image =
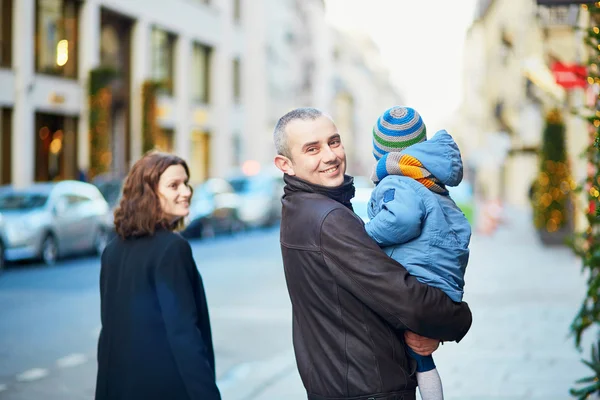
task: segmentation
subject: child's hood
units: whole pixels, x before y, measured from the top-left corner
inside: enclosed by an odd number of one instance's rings
[[[456,186],[462,181],[463,173],[463,166],[462,159],[459,148],[450,134],[445,130],[439,130],[432,138],[420,143],[415,144],[402,151],[403,154],[409,155],[419,160],[426,169],[445,185],[450,186]]]

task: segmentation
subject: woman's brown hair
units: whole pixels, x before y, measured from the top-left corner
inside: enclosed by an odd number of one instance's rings
[[[181,228],[183,224],[183,218],[172,224],[164,217],[157,191],[160,178],[167,168],[174,165],[181,165],[189,176],[189,169],[187,163],[180,157],[166,153],[152,151],[147,153],[133,165],[124,182],[122,197],[119,204],[114,213],[114,223],[117,234],[124,239],[155,234],[155,230],[160,227],[170,230]]]

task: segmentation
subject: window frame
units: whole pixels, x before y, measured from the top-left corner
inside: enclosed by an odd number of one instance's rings
[[[232,92],[233,100],[235,104],[240,104],[242,100],[242,87],[241,89],[242,81],[242,65],[241,60],[238,56],[232,60]]]
[[[56,76],[68,79],[78,79],[79,65],[79,31],[81,4],[81,0],[58,0],[62,2],[61,11],[62,29],[65,30],[65,39],[69,42],[68,55],[68,61],[62,66],[58,66],[53,70],[43,69],[40,63],[41,46],[40,31],[40,7],[44,0],[35,0],[35,11],[34,43],[35,53],[33,58],[34,64],[34,69],[37,74]],[[73,16],[73,38],[67,38],[65,25],[67,8],[70,4],[74,7]],[[65,67],[69,61],[73,63],[72,73],[66,74]],[[54,54],[56,57],[56,50]]]
[[[12,42],[13,34],[12,36],[13,14],[13,0],[0,0],[1,13],[0,28],[1,29],[0,36],[0,68],[11,68],[12,64]]]
[[[173,33],[166,30],[158,26],[152,26],[151,31],[150,43],[151,61],[151,76],[153,80],[162,83],[160,92],[169,96],[174,96],[175,66],[175,61],[177,40],[177,36]],[[167,55],[164,56],[160,53],[155,52],[161,47],[155,44],[156,33],[160,33],[165,34]],[[162,62],[161,57],[165,57],[168,63],[167,70],[167,78],[158,78],[156,72],[161,69],[158,63]]]
[[[211,100],[211,78],[212,76],[211,65],[213,50],[211,47],[199,42],[193,42],[192,49],[192,56],[193,60],[192,65],[192,74],[196,73],[197,70],[195,61],[196,51],[201,51],[203,54],[203,64],[202,69],[204,72],[202,76],[196,81],[197,77],[193,77],[193,80],[195,87],[200,81],[204,87],[203,93],[198,96],[201,88],[194,87],[192,91],[192,101],[200,103],[209,104]]]

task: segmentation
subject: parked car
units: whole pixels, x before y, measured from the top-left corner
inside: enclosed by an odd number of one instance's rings
[[[4,235],[5,237],[4,230],[4,221],[2,216],[0,213],[0,274],[4,270],[6,261],[5,256],[5,249],[6,247],[3,241]],[[0,193],[1,193],[10,189],[10,185],[2,185],[4,186],[0,186]]]
[[[0,192],[0,214],[3,224],[0,241],[4,246],[4,257],[7,261],[26,259],[40,259],[47,265],[54,264],[59,257],[80,252],[94,251],[100,255],[106,246],[108,239],[105,216],[109,209],[108,204],[96,187],[87,183],[76,181],[61,181],[49,183],[38,183],[24,189],[11,188]]]
[[[365,223],[369,221],[368,210],[371,194],[374,189],[370,188],[360,187],[355,189],[355,195],[351,201],[352,206],[354,211]]]
[[[2,273],[5,267],[5,246],[2,238],[4,237],[4,222],[0,214],[0,274]]]
[[[360,189],[373,189],[375,186],[371,179],[369,177],[363,176],[354,176],[354,185],[357,190]]]
[[[281,219],[281,198],[283,194],[283,188],[285,184],[281,176],[268,173],[261,173],[254,175],[236,175],[229,178],[228,181],[240,197],[239,213],[239,217],[245,226],[252,228],[257,227],[266,227],[274,224]]]
[[[242,229],[243,225],[238,217],[239,196],[235,193],[233,188],[226,180],[219,178],[212,178],[195,187],[190,205],[190,212],[186,220],[186,226],[182,233],[185,238],[196,238],[207,237],[223,233],[232,233]]]
[[[116,234],[114,226],[114,212],[116,207],[118,206],[122,196],[122,189],[125,177],[117,174],[112,174],[108,173],[108,174],[99,175],[94,178],[91,183],[97,187],[109,205],[109,209],[105,217],[105,225],[107,226],[109,235],[109,240],[113,238]]]

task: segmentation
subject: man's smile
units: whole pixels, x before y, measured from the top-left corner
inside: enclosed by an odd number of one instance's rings
[[[323,173],[328,174],[332,174],[338,171],[339,167],[339,165],[334,166],[326,170],[320,171]]]

